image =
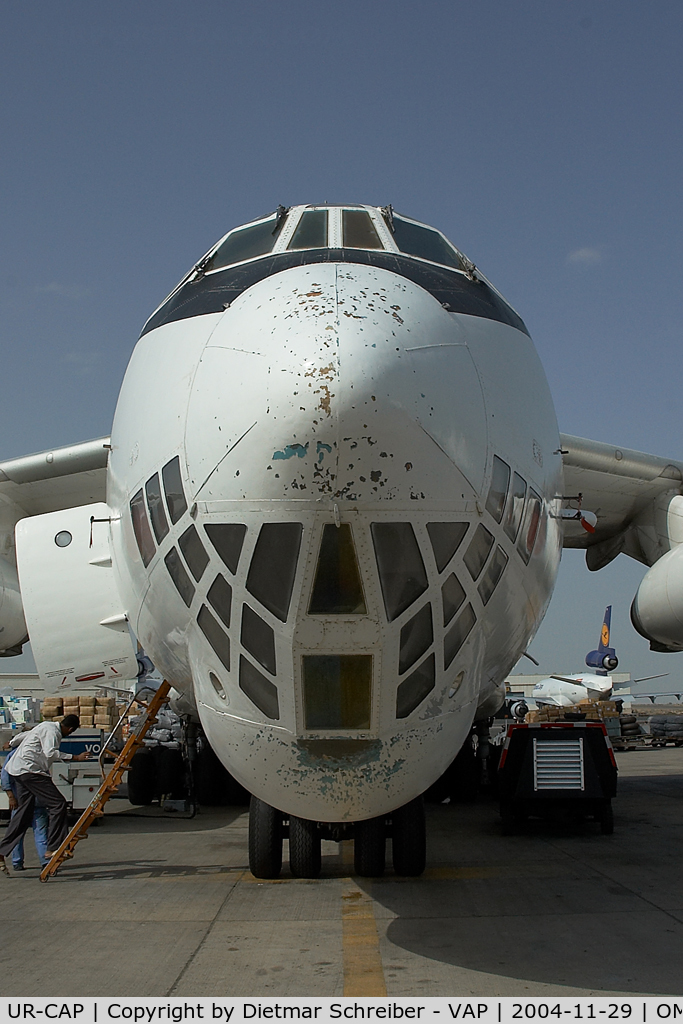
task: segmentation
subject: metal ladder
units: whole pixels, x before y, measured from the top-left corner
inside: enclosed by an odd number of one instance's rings
[[[141,746],[148,730],[156,721],[156,715],[168,697],[172,685],[165,680],[148,703],[141,701],[135,696],[132,697],[106,741],[100,755],[100,765],[104,776],[103,759],[107,751],[108,744],[134,702],[141,704],[146,708],[142,721],[130,735],[95,795],[65,839],[42,870],[40,876],[40,881],[45,882],[57,872],[64,860],[72,857],[76,844],[82,839],[87,838],[87,830],[93,822],[104,814],[104,806],[120,785],[124,773],[130,764],[134,755]]]

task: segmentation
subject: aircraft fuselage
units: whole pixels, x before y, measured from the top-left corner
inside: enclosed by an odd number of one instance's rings
[[[346,250],[332,250],[319,262],[280,263],[217,310],[187,315],[195,298],[188,282],[185,312],[157,313],[135,347],[122,387],[112,430],[107,499],[112,515],[114,569],[133,631],[163,674],[196,712],[214,749],[231,773],[251,792],[281,811],[320,821],[357,821],[391,811],[426,790],[452,761],[476,719],[500,703],[502,682],[536,632],[552,593],[560,558],[561,532],[552,512],[563,485],[558,429],[545,374],[524,326],[471,310],[489,285],[452,270],[463,293],[474,289],[462,312],[401,271],[409,260],[364,262]],[[221,270],[197,278],[198,290],[220,281]]]

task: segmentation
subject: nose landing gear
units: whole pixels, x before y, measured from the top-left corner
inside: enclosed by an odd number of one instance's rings
[[[252,874],[258,878],[270,879],[279,877],[282,865],[282,850],[283,828],[282,813],[252,795],[250,803],[249,820],[249,864]]]
[[[326,839],[338,842],[345,838],[354,839],[354,871],[360,877],[380,877],[385,871],[386,840],[391,837],[393,866],[396,874],[405,877],[416,877],[424,872],[426,860],[426,831],[423,798],[419,797],[389,814],[353,823],[321,823],[285,814],[252,796],[250,806],[249,831],[249,864],[252,874],[258,878],[271,879],[279,876],[282,866],[284,837],[289,839],[289,862],[292,875],[299,878],[317,878],[321,870],[321,840]]]

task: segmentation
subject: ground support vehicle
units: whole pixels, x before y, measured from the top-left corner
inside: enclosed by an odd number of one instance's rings
[[[617,767],[612,746],[603,722],[523,723],[508,726],[498,769],[498,792],[504,834],[511,834],[529,816],[574,819],[591,817],[598,821],[602,834],[611,834],[613,830],[611,799],[616,795]]]

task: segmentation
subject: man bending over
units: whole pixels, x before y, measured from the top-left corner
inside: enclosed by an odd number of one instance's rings
[[[67,802],[55,785],[50,775],[50,766],[55,761],[86,760],[88,755],[84,752],[76,756],[59,751],[61,739],[69,735],[79,728],[80,721],[77,715],[66,715],[61,723],[44,721],[27,733],[20,734],[11,741],[9,745],[19,747],[6,768],[16,783],[18,805],[12,817],[0,846],[0,871],[9,874],[4,857],[9,854],[31,825],[36,801],[47,809],[49,815],[46,860],[50,859],[68,835],[67,814]]]

